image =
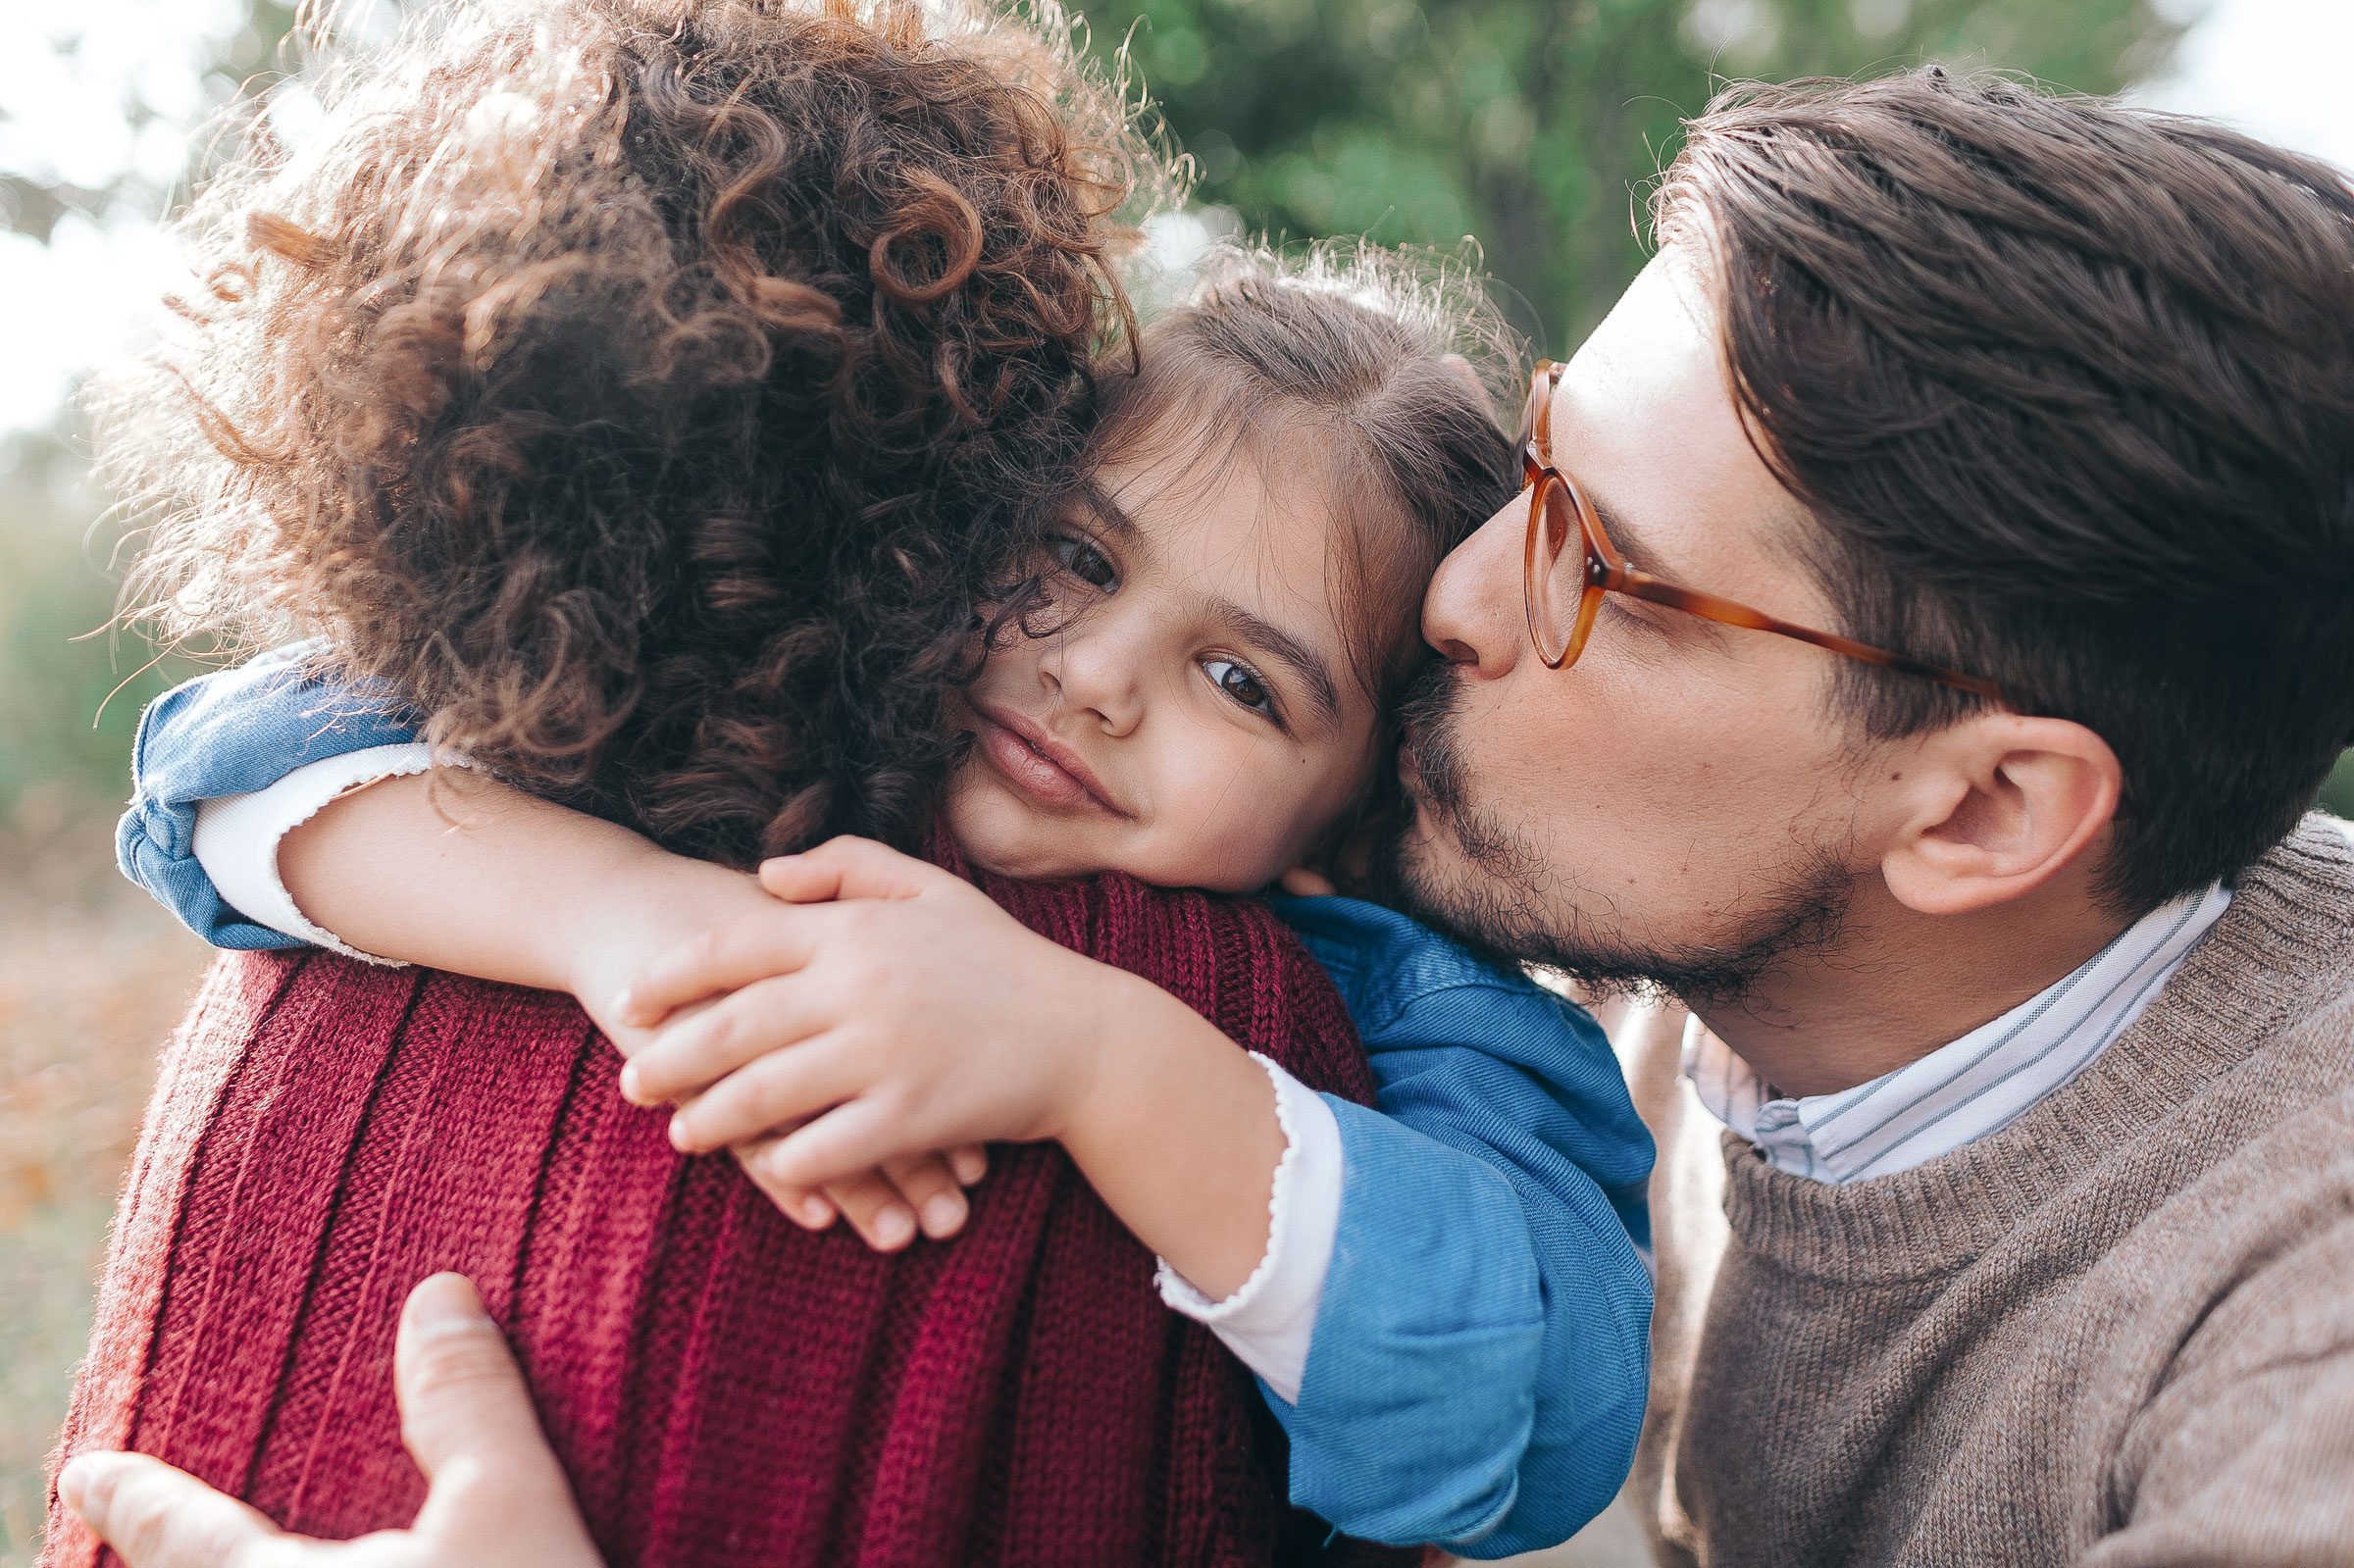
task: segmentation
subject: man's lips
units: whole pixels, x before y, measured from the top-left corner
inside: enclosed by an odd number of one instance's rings
[[[977,745],[991,765],[1012,784],[1043,804],[1059,811],[1090,810],[1124,818],[1131,815],[1116,804],[1079,755],[1033,721],[1010,711],[976,706]]]

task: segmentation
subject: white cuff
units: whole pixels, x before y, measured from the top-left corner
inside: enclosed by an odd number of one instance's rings
[[[284,885],[277,862],[282,837],[336,798],[382,780],[427,772],[436,762],[431,746],[421,741],[365,748],[301,766],[261,790],[199,802],[191,842],[193,855],[225,902],[255,924],[365,962],[401,968],[398,962],[360,951],[305,917]],[[439,761],[464,767],[465,757],[444,754]]]
[[[1165,1304],[1205,1325],[1287,1403],[1297,1402],[1337,1235],[1343,1190],[1344,1155],[1337,1121],[1330,1106],[1270,1059],[1253,1052],[1275,1085],[1277,1117],[1287,1142],[1272,1179],[1268,1247],[1254,1271],[1232,1295],[1214,1303],[1160,1259],[1156,1279]]]

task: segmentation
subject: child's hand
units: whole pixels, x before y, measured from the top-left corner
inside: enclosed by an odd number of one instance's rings
[[[626,1058],[642,1050],[654,1037],[620,1014],[624,985],[648,959],[678,946],[683,932],[707,931],[776,908],[776,901],[748,877],[664,856],[682,885],[667,889],[671,896],[626,900],[618,908],[590,907],[569,930],[567,986]],[[987,1155],[978,1143],[904,1159],[813,1188],[778,1182],[762,1173],[754,1158],[774,1139],[761,1138],[730,1149],[755,1186],[790,1218],[810,1229],[822,1229],[843,1217],[868,1244],[884,1251],[904,1246],[919,1234],[942,1239],[960,1232],[970,1212],[962,1189],[980,1182],[987,1170]]]
[[[758,1157],[778,1139],[774,1134],[733,1145],[730,1150],[749,1179],[782,1212],[806,1228],[822,1231],[839,1215],[875,1250],[897,1251],[919,1235],[943,1240],[960,1233],[971,1211],[962,1189],[976,1185],[987,1173],[987,1154],[979,1143],[899,1159],[852,1176],[811,1187],[779,1181],[765,1174]]]
[[[986,1139],[1052,1139],[1087,1096],[1105,1026],[1129,979],[1031,933],[963,880],[867,840],[841,837],[807,854],[767,862],[760,882],[781,900],[770,918],[737,920],[649,964],[616,1005],[630,1025],[649,1028],[685,1005],[723,992],[722,1000],[663,1027],[624,1071],[623,1091],[638,1103],[682,1102],[671,1129],[679,1147],[697,1152],[781,1134],[747,1165],[766,1181],[810,1188],[908,1155]]]

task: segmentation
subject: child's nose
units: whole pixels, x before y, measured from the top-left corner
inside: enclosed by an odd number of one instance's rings
[[[1142,719],[1144,701],[1139,660],[1116,632],[1092,617],[1089,621],[1057,634],[1052,648],[1040,664],[1042,678],[1065,707],[1096,718],[1105,733],[1115,737],[1130,733]]]

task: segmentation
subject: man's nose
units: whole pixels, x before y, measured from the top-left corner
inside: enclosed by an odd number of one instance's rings
[[[1471,667],[1478,679],[1498,679],[1510,671],[1527,642],[1521,560],[1530,499],[1525,487],[1442,561],[1426,592],[1421,625],[1426,642],[1451,662]]]
[[[1106,733],[1117,738],[1131,733],[1141,720],[1144,705],[1139,657],[1122,636],[1118,616],[1101,612],[1111,607],[1103,606],[1052,634],[1052,643],[1040,665],[1041,677],[1060,704],[1080,714],[1093,717]]]

